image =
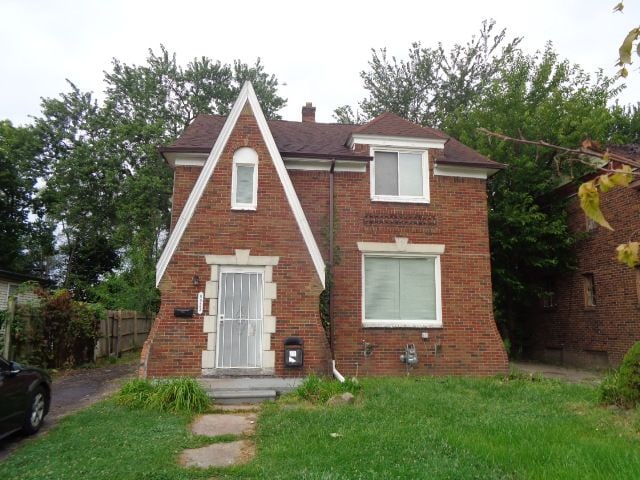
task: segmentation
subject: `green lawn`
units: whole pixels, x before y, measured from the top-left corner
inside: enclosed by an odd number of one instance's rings
[[[259,453],[250,464],[226,470],[197,471],[181,469],[176,462],[177,455],[185,448],[198,446],[210,441],[186,433],[189,417],[127,410],[107,401],[68,418],[44,437],[28,443],[0,465],[0,479],[90,479],[285,478],[333,479],[375,478],[482,479],[504,478],[541,479],[640,478],[640,424],[637,412],[612,411],[597,405],[593,387],[548,381],[440,378],[363,379],[364,389],[356,405],[332,408],[274,404],[264,407],[255,437]]]

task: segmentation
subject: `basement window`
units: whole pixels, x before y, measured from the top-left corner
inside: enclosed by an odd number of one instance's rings
[[[232,209],[237,210],[256,210],[257,206],[258,160],[258,156],[256,151],[248,147],[244,147],[235,152],[233,158],[231,205]]]
[[[383,201],[417,203],[429,203],[427,151],[386,151],[376,150],[373,154],[374,159],[371,169],[371,192],[373,201]]]

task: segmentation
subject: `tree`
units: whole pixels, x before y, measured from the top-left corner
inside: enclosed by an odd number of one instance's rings
[[[161,45],[159,55],[151,49],[145,65],[128,65],[114,58],[111,71],[105,73],[105,100],[100,103],[70,83],[71,91],[56,99],[44,99],[42,117],[36,122],[46,138],[45,154],[48,168],[46,198],[50,214],[61,226],[64,236],[62,244],[63,266],[62,282],[82,298],[100,299],[120,307],[151,311],[157,306],[158,296],[154,286],[154,268],[169,227],[172,174],[158,154],[158,147],[171,143],[197,115],[204,113],[224,114],[228,113],[244,81],[251,79],[266,115],[273,119],[286,101],[277,94],[278,82],[274,76],[266,73],[259,59],[251,66],[238,61],[231,65],[215,62],[205,57],[196,58],[183,67],[177,63],[176,56]],[[112,284],[97,288],[103,281]]]
[[[558,58],[550,43],[541,53],[527,55],[518,48],[519,38],[507,40],[504,30],[491,38],[494,22],[483,22],[479,35],[463,46],[457,45],[448,53],[440,46],[436,49],[410,47],[408,60],[390,60],[374,52],[369,71],[361,73],[369,96],[359,104],[367,114],[375,115],[386,109],[424,125],[439,127],[489,157],[507,165],[507,169],[489,180],[489,214],[496,316],[504,334],[514,334],[518,329],[518,318],[549,288],[548,279],[556,273],[571,266],[571,246],[574,240],[567,227],[562,205],[548,201],[548,194],[573,174],[579,173],[581,166],[556,162],[555,151],[541,147],[522,145],[486,136],[477,130],[482,127],[514,137],[541,138],[556,144],[574,146],[587,137],[605,142],[616,130],[616,117],[607,105],[620,91],[612,79],[598,73],[593,78],[578,67]]]
[[[518,37],[506,40],[506,29],[494,33],[496,22],[484,20],[477,35],[473,35],[465,45],[455,44],[449,52],[439,42],[436,48],[423,47],[417,42],[411,45],[406,60],[387,57],[386,49],[372,50],[372,58],[369,62],[369,70],[360,73],[364,86],[370,94],[360,104],[364,119],[374,117],[388,110],[416,123],[437,127],[447,123],[447,118],[461,107],[472,108],[488,84],[492,81],[521,41]],[[341,106],[334,111],[336,117],[347,119],[346,123],[360,123],[351,120],[353,116],[351,106]]]
[[[9,120],[0,121],[0,246],[0,268],[23,273],[42,273],[45,268],[46,258],[51,252],[51,232],[42,217],[43,213],[39,199],[34,193],[37,181],[42,174],[38,156],[41,146],[37,131],[31,127],[14,127]]]

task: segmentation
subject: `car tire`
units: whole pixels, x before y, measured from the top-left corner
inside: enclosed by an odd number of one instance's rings
[[[47,409],[48,397],[44,387],[38,387],[31,393],[23,427],[23,432],[28,435],[36,433],[40,428],[43,422]]]

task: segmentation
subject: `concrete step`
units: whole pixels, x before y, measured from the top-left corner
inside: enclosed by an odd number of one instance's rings
[[[270,389],[214,389],[208,391],[209,395],[216,404],[232,404],[237,405],[258,403],[270,400],[275,400],[277,394],[276,390]]]
[[[199,381],[206,390],[230,390],[234,389],[241,390],[250,390],[254,389],[275,390],[279,394],[288,392],[294,390],[303,382],[304,378],[294,377],[295,378],[267,377],[200,377]]]
[[[298,387],[304,378],[287,378],[268,376],[262,376],[258,377],[200,377],[199,381],[216,404],[250,404],[275,399],[277,395],[289,392]]]

